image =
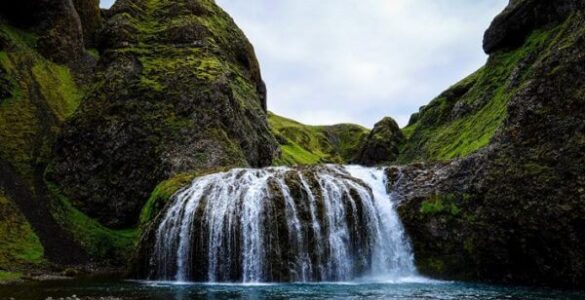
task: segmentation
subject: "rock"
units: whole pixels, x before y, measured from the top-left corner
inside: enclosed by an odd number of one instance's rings
[[[479,74],[479,83],[489,74],[503,70],[502,64],[496,62],[502,57],[513,57],[519,53],[524,54],[510,67],[505,80],[492,79],[490,84],[474,84],[466,96],[456,97],[450,102],[435,102],[420,112],[419,121],[437,119],[433,126],[424,127],[423,123],[417,123],[413,137],[422,136],[423,130],[426,137],[440,136],[449,124],[451,118],[437,118],[440,104],[449,111],[461,101],[471,104],[490,94],[505,92],[506,98],[492,98],[481,108],[485,110],[502,100],[502,107],[498,111],[502,119],[487,145],[464,157],[447,162],[419,164],[390,168],[388,172],[389,189],[395,191],[402,220],[412,241],[419,269],[422,273],[439,278],[575,288],[582,288],[585,271],[585,209],[582,204],[585,199],[580,191],[585,187],[585,127],[581,118],[585,113],[585,15],[576,9],[564,14],[572,16],[562,19],[557,11],[566,3],[580,4],[584,2],[558,1],[513,1],[503,14],[547,16],[553,13],[556,19],[543,31],[525,32],[533,37],[517,49],[502,48],[492,55]],[[504,32],[517,32],[515,22],[505,25],[501,15],[493,26],[511,26],[498,29]],[[424,147],[424,139],[412,138],[406,148]],[[478,114],[475,122],[488,120],[485,114]],[[545,6],[554,3],[556,11]],[[458,134],[470,134],[461,130]],[[447,143],[446,148],[455,146]]]
[[[397,123],[391,117],[386,117],[375,125],[373,130],[370,132],[354,162],[363,165],[374,165],[393,162],[398,157],[400,144],[404,141],[404,136]]]
[[[531,0],[512,0],[506,9],[499,15],[495,19],[485,34],[483,43],[485,53],[491,54],[501,49],[518,47],[522,44],[530,33],[548,24],[560,22],[564,20],[575,11],[585,9],[585,3],[580,0],[559,0],[553,1]]]
[[[56,149],[55,166],[49,176],[78,208],[108,226],[119,228],[136,225],[140,210],[158,183],[177,174],[197,171],[223,166],[249,166],[258,167],[270,165],[277,150],[277,143],[267,124],[265,108],[265,90],[252,46],[226,13],[214,4],[197,1],[158,1],[156,5],[146,0],[135,1],[119,0],[111,9],[100,39],[101,59],[96,84],[86,97],[76,115],[69,121],[57,143]],[[201,17],[193,18],[194,13]]]
[[[83,31],[83,35],[86,48],[95,48],[97,44],[97,36],[102,26],[102,22],[101,13],[99,5],[100,0],[73,0],[74,6],[79,16]]]

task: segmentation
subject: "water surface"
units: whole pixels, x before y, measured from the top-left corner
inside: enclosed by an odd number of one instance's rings
[[[465,299],[469,300],[482,299],[525,299],[529,300],[560,299],[585,299],[585,292],[567,292],[543,289],[536,289],[517,287],[507,287],[451,282],[443,282],[412,280],[403,280],[391,283],[377,282],[363,282],[300,284],[184,284],[165,282],[152,282],[101,280],[92,279],[90,280],[78,280],[30,283],[8,286],[0,286],[0,299],[45,299],[49,297],[57,298],[75,295],[79,297],[101,297],[112,296],[127,299],[179,300],[194,299],[397,299],[454,300]]]

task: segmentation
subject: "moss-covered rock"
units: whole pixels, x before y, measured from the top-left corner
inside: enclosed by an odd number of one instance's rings
[[[419,269],[426,274],[446,278],[582,288],[585,280],[585,212],[583,204],[585,197],[585,128],[582,120],[585,112],[585,11],[573,7],[563,20],[555,19],[543,24],[534,22],[521,47],[513,47],[509,44],[495,51],[484,68],[448,91],[422,110],[409,130],[411,135],[402,155],[403,160],[444,159],[472,154],[464,158],[444,163],[430,164],[415,164],[389,172],[389,182],[399,198],[399,210],[406,228],[412,240]],[[561,10],[566,1],[547,2]],[[536,10],[523,13],[548,14],[552,12]],[[512,1],[510,11],[519,1]],[[494,26],[505,26],[495,21]]]
[[[369,132],[369,130],[361,126],[353,124],[340,124],[328,126],[313,126],[302,124],[293,120],[269,113],[269,123],[271,128],[281,147],[281,153],[279,158],[275,160],[275,165],[307,165],[321,163],[346,163],[354,159],[362,144]]]
[[[404,142],[404,135],[395,121],[391,117],[387,117],[375,124],[374,128],[367,137],[355,159],[355,162],[364,165],[374,165],[394,162],[399,154],[401,144]]]
[[[19,271],[23,266],[32,267],[36,266],[43,262],[44,258],[44,249],[39,239],[26,219],[21,213],[16,205],[5,195],[0,190],[0,236],[2,237],[0,240],[0,271]],[[0,282],[2,280],[0,275]]]
[[[96,83],[83,102],[79,111],[67,125],[57,145],[55,167],[50,177],[77,208],[107,225],[119,228],[137,224],[141,208],[146,202],[150,193],[158,183],[177,174],[192,172],[219,166],[265,166],[271,164],[277,145],[268,127],[265,110],[265,90],[252,46],[230,17],[211,0],[192,1],[150,0],[131,1],[120,0],[110,9],[99,47],[101,51],[100,62]]]

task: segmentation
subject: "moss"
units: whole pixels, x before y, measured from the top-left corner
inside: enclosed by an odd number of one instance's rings
[[[43,262],[44,250],[39,239],[28,222],[15,205],[4,195],[0,193],[0,237],[0,269],[6,269],[11,270],[23,265],[37,265]]]
[[[154,214],[162,208],[166,203],[178,190],[187,185],[197,176],[194,174],[180,174],[159,184],[151,194],[147,202],[142,210],[140,217],[140,223],[144,225],[151,221],[155,217]]]
[[[452,216],[456,216],[461,213],[461,209],[456,203],[458,196],[451,194],[446,194],[444,195],[436,195],[426,200],[421,203],[420,213],[424,215],[429,215],[448,214]]]
[[[22,273],[16,272],[12,272],[0,271],[0,283],[4,282],[8,282],[17,281],[22,278]]]
[[[94,48],[90,48],[92,49],[87,49],[88,54],[91,55],[94,59],[99,60],[100,56],[100,54],[98,50]]]
[[[492,55],[484,67],[452,87],[421,110],[415,119],[417,121],[402,130],[408,140],[402,149],[399,161],[404,163],[420,160],[440,161],[466,156],[488,145],[498,129],[503,123],[506,118],[508,101],[515,95],[521,86],[524,79],[531,71],[531,67],[547,52],[549,41],[559,32],[559,28],[550,28],[532,33],[522,48],[507,52],[499,52]]]
[[[429,258],[417,260],[417,266],[420,271],[424,274],[440,274],[444,272],[445,268],[445,263],[443,260],[436,258],[431,257]]]
[[[50,153],[52,140],[59,130],[58,125],[68,117],[76,110],[83,95],[83,91],[75,83],[69,70],[65,67],[54,63],[46,59],[37,53],[33,47],[35,37],[6,25],[0,25],[0,34],[3,38],[8,40],[12,47],[0,53],[0,67],[5,70],[13,88],[10,93],[12,97],[8,99],[4,99],[0,105],[0,157],[10,162],[29,182],[32,175],[32,165],[46,160]]]
[[[138,233],[137,229],[133,228],[122,230],[113,230],[105,227],[95,220],[82,213],[73,206],[68,198],[64,196],[52,182],[45,181],[53,199],[52,210],[53,217],[67,230],[71,233],[77,242],[91,255],[96,258],[124,262],[130,257],[137,241]]]
[[[320,163],[345,163],[350,161],[357,153],[361,147],[363,141],[368,134],[369,130],[358,125],[348,124],[342,124],[330,126],[313,126],[305,125],[295,121],[269,113],[269,123],[274,134],[277,138],[281,146],[281,157],[275,161],[275,165],[308,165]]]

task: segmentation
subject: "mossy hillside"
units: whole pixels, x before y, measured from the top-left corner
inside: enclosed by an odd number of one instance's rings
[[[509,78],[484,91],[492,99],[491,93],[500,90],[505,96],[511,88],[517,90],[505,100],[505,119],[498,128],[488,147],[462,159],[422,168],[434,175],[417,177],[406,172],[402,187],[407,198],[399,206],[399,214],[412,241],[418,267],[422,274],[452,280],[485,281],[571,288],[582,288],[585,262],[583,229],[584,163],[583,151],[585,143],[583,128],[585,73],[583,50],[585,46],[585,15],[582,10],[577,10],[563,21],[533,29],[525,45],[518,48],[499,49],[492,57],[529,56],[513,66],[499,66],[504,75],[512,68]],[[492,59],[470,82],[480,82],[482,77],[495,69]],[[534,53],[528,45],[535,41],[545,41]],[[551,11],[543,10],[535,13],[546,16]],[[416,168],[423,164],[412,164],[405,168]],[[425,126],[415,119],[414,126]]]
[[[308,165],[322,163],[346,163],[353,159],[359,150],[363,141],[368,134],[369,130],[358,125],[348,124],[343,124],[328,126],[310,126],[270,113],[269,114],[269,123],[273,132],[280,144],[282,153],[280,157],[275,162],[276,165]]]
[[[124,228],[138,223],[140,210],[157,184],[178,174],[194,172],[220,166],[248,166],[259,167],[271,164],[277,145],[266,122],[265,103],[265,90],[252,46],[230,17],[212,1],[119,0],[109,12],[100,46],[100,67],[97,83],[86,98],[77,114],[69,123],[59,143],[52,179],[73,202],[76,207],[110,227]]]
[[[121,230],[113,230],[105,227],[95,220],[89,217],[74,207],[69,199],[62,194],[54,183],[46,181],[47,186],[53,200],[51,213],[55,219],[65,230],[69,231],[77,242],[81,245],[83,249],[95,259],[107,261],[123,264],[129,259],[135,246],[138,234],[136,229],[132,228]]]
[[[435,161],[451,159],[468,155],[488,145],[496,132],[502,125],[507,115],[507,103],[522,87],[525,81],[530,75],[531,67],[544,57],[547,53],[547,49],[555,45],[554,40],[562,30],[562,26],[557,26],[553,28],[545,28],[531,34],[522,47],[509,51],[500,51],[491,55],[486,65],[442,94],[428,105],[422,108],[420,112],[414,115],[410,124],[402,130],[408,139],[401,151],[399,161],[403,162],[420,161]]]
[[[44,262],[44,250],[39,239],[25,218],[20,212],[13,202],[0,191],[0,274],[0,281],[14,279],[15,275],[3,271],[13,272],[22,270],[23,267],[29,267],[37,266]]]
[[[0,100],[0,153],[0,157],[14,165],[24,177],[30,180],[33,165],[48,160],[54,139],[59,131],[59,125],[75,111],[84,92],[76,85],[68,68],[54,63],[46,59],[37,53],[35,49],[36,36],[4,24],[0,24],[0,36],[4,45],[0,55],[0,67],[3,71],[3,76],[9,83],[7,92],[8,98]]]

